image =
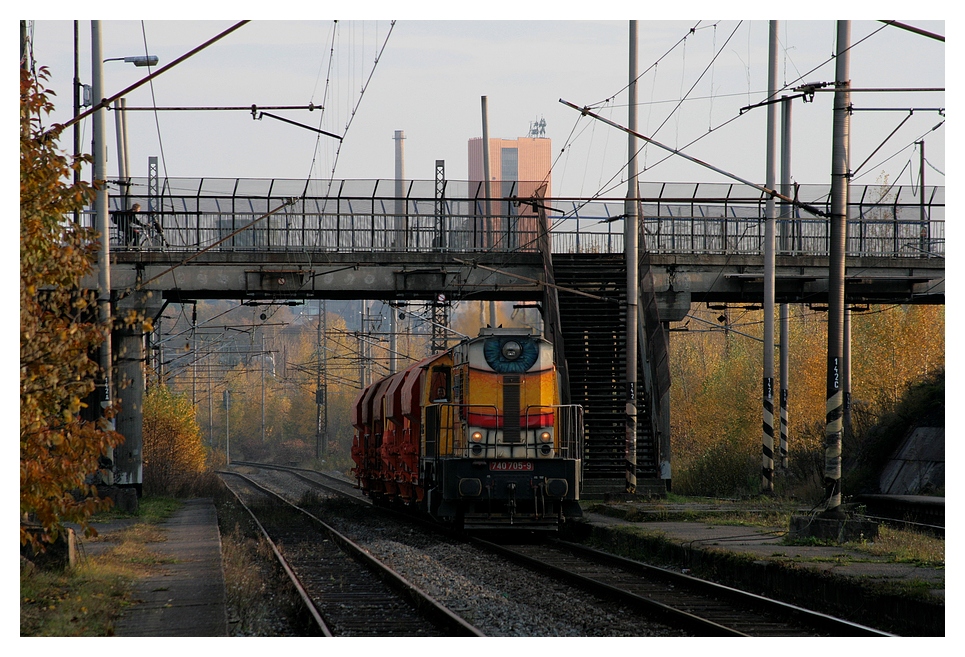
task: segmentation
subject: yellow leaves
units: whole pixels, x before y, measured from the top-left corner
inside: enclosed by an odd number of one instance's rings
[[[154,386],[148,390],[144,403],[142,444],[143,449],[144,483],[146,489],[168,493],[175,491],[180,483],[205,470],[206,460],[200,429],[195,418],[195,410],[188,397],[172,393],[166,386]]]
[[[85,476],[97,470],[97,458],[121,440],[120,435],[79,419],[83,398],[92,388],[97,366],[88,356],[102,342],[103,332],[92,317],[84,317],[88,293],[79,289],[79,281],[93,266],[92,231],[76,226],[64,218],[92,200],[88,184],[70,185],[72,161],[57,149],[57,133],[41,137],[38,115],[53,108],[46,90],[27,72],[21,72],[21,109],[31,120],[22,123],[20,150],[20,365],[20,429],[21,513],[30,514],[43,526],[40,540],[50,540],[61,534],[63,521],[85,522],[100,503],[93,500],[76,501],[70,493],[83,485]],[[21,542],[37,542],[38,535],[21,531]]]
[[[763,372],[761,339],[763,316],[760,311],[739,313],[731,309],[723,322],[718,320],[722,312],[693,307],[689,330],[674,331],[670,349],[672,447],[676,473],[736,447],[755,457],[760,453],[762,405],[761,381]],[[945,337],[944,306],[907,306],[873,306],[863,313],[852,312],[852,399],[867,404],[872,410],[899,399],[907,384],[944,367]],[[803,306],[791,306],[789,361],[791,458],[809,448],[819,448],[823,433],[805,430],[825,423],[827,359],[827,316]],[[775,403],[780,399],[779,367],[775,361]],[[695,329],[717,326],[713,331]],[[735,330],[725,334],[725,326]]]

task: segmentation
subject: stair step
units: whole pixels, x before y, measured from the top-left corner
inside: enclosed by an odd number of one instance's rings
[[[597,479],[610,481],[625,476],[625,361],[626,285],[624,259],[622,255],[566,254],[553,256],[554,279],[557,285],[604,297],[606,300],[594,299],[560,290],[557,295],[570,386],[571,402],[584,405],[587,434],[584,478],[588,483]],[[656,478],[657,472],[655,439],[652,434],[648,408],[642,403],[638,409],[637,436],[637,478]],[[638,381],[642,381],[642,373],[638,371]]]

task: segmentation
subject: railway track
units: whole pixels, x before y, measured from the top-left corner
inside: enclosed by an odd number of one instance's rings
[[[412,516],[395,514],[381,508],[373,508],[367,497],[359,505],[326,499],[315,504],[305,492],[307,487],[328,486],[330,479],[318,482],[314,472],[296,472],[289,468],[273,466],[258,472],[256,476],[292,499],[299,499],[326,521],[425,591],[471,622],[488,636],[682,636],[686,634],[639,614],[631,614],[628,609],[517,565],[469,543],[464,537],[428,521],[420,525]],[[251,467],[261,467],[254,463],[245,463]]]
[[[483,636],[480,631],[441,605],[333,528],[243,474],[223,471],[222,478],[255,520],[301,597],[320,634],[324,636],[382,637],[392,636]]]
[[[883,632],[777,601],[562,541],[535,541],[530,543],[498,544],[476,538],[467,541],[465,536],[456,537],[450,532],[442,532],[437,524],[424,523],[425,532],[401,531],[402,536],[379,542],[404,542],[409,546],[420,535],[418,548],[440,560],[440,567],[446,569],[449,556],[458,554],[459,574],[484,579],[491,578],[486,568],[513,572],[511,566],[491,557],[494,553],[515,562],[526,570],[541,573],[544,583],[529,585],[532,590],[562,589],[558,581],[575,589],[566,596],[589,595],[598,599],[576,605],[584,614],[590,606],[607,604],[621,608],[607,612],[609,618],[619,617],[631,626],[634,619],[648,622],[657,621],[697,636],[890,636]],[[349,481],[293,468],[246,463],[250,467],[264,467],[294,476],[312,486],[341,489],[343,494],[358,495]],[[437,539],[428,539],[429,533],[448,537],[445,545],[424,547]],[[447,602],[451,608],[469,611],[469,602]],[[370,511],[361,511],[369,520],[375,517]],[[378,528],[377,532],[388,534],[394,531]],[[372,542],[367,544],[369,551],[377,551]],[[476,556],[468,557],[471,545]],[[405,523],[411,527],[413,520],[407,517]],[[513,578],[521,581],[525,577],[517,574]],[[513,593],[500,592],[511,599]]]
[[[570,543],[554,540],[546,542],[508,545],[479,540],[487,549],[574,584],[659,615],[665,622],[702,636],[758,636],[765,637],[824,636],[892,636],[874,629],[753,594]]]
[[[289,474],[307,483],[362,502],[366,504],[371,504],[369,498],[365,497],[355,484],[346,478],[311,469],[247,461],[233,461],[230,465],[282,472]]]

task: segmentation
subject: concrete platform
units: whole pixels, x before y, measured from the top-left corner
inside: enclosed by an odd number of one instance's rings
[[[716,524],[705,521],[649,520],[631,515],[632,520],[601,513],[585,511],[584,520],[590,532],[612,544],[621,543],[673,563],[676,569],[692,569],[694,574],[805,607],[845,617],[866,625],[909,636],[944,635],[945,570],[908,563],[897,563],[840,545],[784,545],[788,527],[769,528]],[[931,601],[882,593],[887,584],[908,584],[926,592]],[[893,627],[881,627],[883,617]]]
[[[160,525],[166,540],[147,544],[148,549],[170,562],[159,566],[156,573],[135,583],[132,605],[125,609],[115,628],[116,636],[159,637],[194,637],[227,636],[225,589],[221,558],[221,545],[216,511],[211,498],[190,499],[165,522]],[[85,542],[83,548],[89,555],[107,549],[110,542]],[[134,521],[94,525],[102,535],[121,528]]]

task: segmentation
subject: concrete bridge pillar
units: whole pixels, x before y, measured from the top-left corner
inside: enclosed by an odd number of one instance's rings
[[[142,321],[137,321],[132,326],[115,329],[112,335],[114,350],[114,379],[115,395],[121,409],[115,419],[115,429],[125,438],[124,443],[114,449],[114,483],[119,486],[134,487],[140,495],[143,479],[143,409],[146,375],[145,333],[142,328]],[[150,292],[133,293],[118,302],[115,317],[123,317],[134,310],[140,318],[154,319],[161,312],[161,301]]]
[[[115,420],[116,429],[125,439],[123,444],[116,447],[114,452],[115,484],[121,486],[135,486],[139,492],[143,481],[142,437],[143,403],[145,380],[144,366],[145,362],[144,334],[139,328],[116,330],[113,335],[113,343],[115,347],[115,386],[117,399],[120,404],[120,410]]]

